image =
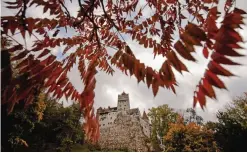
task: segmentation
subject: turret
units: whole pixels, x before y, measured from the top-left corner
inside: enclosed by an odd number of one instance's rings
[[[149,120],[145,111],[145,109],[142,116],[143,119],[148,121]]]
[[[129,95],[124,92],[120,95],[118,95],[118,101],[117,110],[129,110],[130,109],[129,96]]]

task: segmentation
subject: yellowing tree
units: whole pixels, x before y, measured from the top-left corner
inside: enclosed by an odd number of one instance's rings
[[[195,151],[197,152],[208,151],[212,152],[219,151],[215,140],[214,139],[213,131],[207,129],[202,126],[195,124],[197,123],[192,122],[186,125],[184,123],[182,118],[179,118],[177,122],[178,123],[171,123],[170,128],[168,132],[164,138],[165,151],[170,151],[168,152],[174,151],[178,152],[187,151]]]

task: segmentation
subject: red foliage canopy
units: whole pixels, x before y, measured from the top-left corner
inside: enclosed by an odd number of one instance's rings
[[[220,13],[217,10],[218,0],[186,0],[182,1],[170,0],[148,0],[144,1],[134,0],[120,0],[116,1],[108,0],[77,0],[78,12],[76,16],[72,16],[67,7],[71,4],[62,0],[16,0],[13,2],[5,2],[8,9],[17,10],[17,14],[13,16],[5,16],[1,17],[2,34],[13,40],[17,44],[9,48],[4,50],[15,55],[11,60],[14,61],[19,60],[21,61],[17,66],[19,73],[28,73],[29,77],[25,80],[21,80],[26,88],[17,91],[16,85],[19,81],[14,81],[8,86],[3,94],[4,103],[9,103],[13,109],[15,103],[24,98],[28,104],[33,99],[29,95],[34,89],[35,85],[41,84],[48,89],[48,93],[53,93],[53,97],[59,99],[64,96],[80,103],[86,121],[85,128],[88,138],[95,141],[99,138],[99,129],[98,122],[94,114],[93,108],[96,69],[100,69],[109,74],[114,74],[113,66],[115,66],[128,75],[133,75],[137,78],[138,82],[142,81],[147,83],[148,88],[152,85],[153,95],[157,94],[159,87],[165,87],[172,90],[175,93],[176,78],[173,72],[172,67],[179,72],[188,71],[186,65],[178,58],[177,54],[189,61],[196,61],[191,53],[196,51],[194,46],[203,46],[202,52],[205,58],[211,58],[203,78],[199,83],[194,96],[194,107],[198,101],[202,108],[206,105],[206,96],[212,98],[216,98],[215,92],[212,86],[223,89],[227,87],[217,75],[230,76],[234,75],[220,64],[238,65],[226,56],[242,56],[233,49],[241,49],[237,42],[243,42],[242,38],[236,30],[243,22],[243,14],[247,14],[242,10],[234,7],[235,0],[227,0],[225,4],[223,20],[220,26],[215,25]],[[123,35],[128,36],[146,48],[152,48],[154,55],[162,55],[166,59],[158,72],[138,60],[124,39]],[[78,66],[83,82],[85,86],[83,92],[79,93],[72,85],[67,76],[68,72],[75,63],[79,59]],[[32,15],[26,16],[29,8],[33,6],[42,7],[44,13],[48,12],[54,19],[32,17]],[[75,51],[61,61],[56,60],[56,56],[51,53],[51,48],[65,46],[62,54],[66,54],[70,49]],[[12,36],[18,33],[21,34],[25,43],[28,35],[36,39],[31,48],[15,40]],[[62,36],[58,37],[62,29],[75,31],[77,33],[70,37]],[[175,33],[179,33],[180,39],[175,43],[172,37]],[[108,53],[109,48],[115,48],[116,52],[112,57]],[[148,17],[143,15],[144,9],[149,9],[151,15]],[[29,81],[32,83],[26,84],[22,81]],[[160,38],[160,41],[153,38]],[[190,15],[194,19],[189,19]],[[143,6],[140,5],[145,2]]]

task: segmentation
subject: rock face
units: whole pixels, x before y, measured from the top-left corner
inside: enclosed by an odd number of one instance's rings
[[[125,113],[121,112],[117,114],[117,118],[114,121],[114,126],[100,129],[100,137],[99,144],[102,149],[128,149],[128,151],[146,151],[144,152],[150,151],[150,144],[148,144],[148,137],[144,134],[143,129],[143,127],[140,122],[140,116],[134,116],[127,113]]]

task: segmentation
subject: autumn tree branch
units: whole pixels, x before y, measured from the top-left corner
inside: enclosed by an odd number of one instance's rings
[[[119,28],[114,22],[108,15],[104,7],[104,5],[103,0],[100,0],[104,14],[107,19],[112,25],[113,26],[118,30],[119,30]]]
[[[65,10],[66,12],[65,13],[69,18],[70,20],[71,16],[70,13],[67,8],[61,0],[59,0],[59,2]]]

